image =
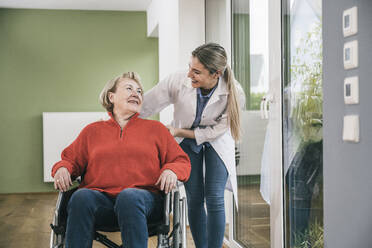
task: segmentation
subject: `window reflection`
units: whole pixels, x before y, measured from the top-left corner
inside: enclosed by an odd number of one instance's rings
[[[296,248],[315,247],[323,247],[323,191],[322,136],[322,41],[321,32],[322,28],[321,17],[321,0],[287,0],[283,7],[285,13],[283,17],[284,43],[283,52],[286,59],[283,74],[284,79],[283,96],[283,144],[284,169],[286,188],[286,234],[287,246]]]

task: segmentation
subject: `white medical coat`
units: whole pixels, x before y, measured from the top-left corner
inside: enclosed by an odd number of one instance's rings
[[[223,78],[220,78],[218,85],[208,102],[203,111],[201,119],[200,126],[207,126],[204,128],[198,127],[194,129],[195,138],[198,145],[208,141],[223,161],[229,174],[226,188],[233,191],[236,205],[237,207],[237,184],[235,158],[235,143],[231,135],[227,115],[227,106],[228,88]],[[191,127],[195,119],[197,104],[197,90],[191,86],[191,79],[187,77],[187,72],[179,72],[170,75],[158,83],[158,84],[145,94],[140,117],[146,118],[160,111],[170,104],[174,104],[173,120],[171,125],[178,128],[183,128],[187,129]],[[245,105],[245,95],[239,83],[235,82],[238,95],[238,99],[241,107]],[[184,139],[176,137],[177,142],[179,143]]]

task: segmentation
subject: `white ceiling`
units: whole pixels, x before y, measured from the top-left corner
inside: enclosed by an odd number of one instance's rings
[[[148,7],[152,0],[0,0],[0,8],[11,8],[50,9],[66,9],[89,10],[107,10],[130,11],[146,11]]]

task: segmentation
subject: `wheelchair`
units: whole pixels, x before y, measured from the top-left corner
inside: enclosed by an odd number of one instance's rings
[[[180,198],[179,190],[174,190],[164,196],[164,208],[162,213],[163,219],[156,223],[148,223],[148,229],[149,237],[157,235],[157,248],[186,248],[186,198]],[[50,225],[51,227],[50,248],[65,248],[65,234],[67,222],[67,208],[68,202],[72,195],[79,187],[75,187],[65,192],[59,192],[52,222]],[[95,229],[94,240],[109,248],[128,248],[121,245],[117,244],[107,238],[108,237],[100,232],[116,232],[120,231],[119,226],[112,226],[114,227]],[[170,214],[173,213],[172,230],[170,233],[171,226]]]

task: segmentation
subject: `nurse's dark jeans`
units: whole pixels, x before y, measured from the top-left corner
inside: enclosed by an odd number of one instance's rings
[[[66,248],[91,248],[92,245],[95,227],[106,227],[119,226],[121,231],[121,236],[124,247],[137,248],[147,248],[148,236],[147,221],[156,221],[161,216],[163,205],[163,197],[159,194],[153,193],[149,191],[141,189],[128,188],[120,192],[116,199],[110,198],[105,194],[98,191],[87,189],[78,189],[72,196],[68,205],[68,214],[66,236]]]
[[[188,155],[191,161],[191,174],[189,179],[185,184],[188,208],[188,218],[192,235],[193,237],[196,248],[221,248],[223,241],[225,229],[225,218],[224,191],[228,176],[227,170],[224,164],[212,146],[205,146],[198,154],[192,151],[188,145],[184,143],[179,144]],[[203,176],[203,156],[205,159],[205,176]],[[207,213],[205,212],[204,204],[206,201]]]

